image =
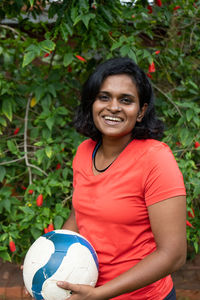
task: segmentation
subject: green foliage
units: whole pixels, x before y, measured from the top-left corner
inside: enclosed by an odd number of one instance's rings
[[[200,1],[175,1],[162,0],[162,6],[152,5],[152,13],[147,9],[148,1],[130,1],[124,5],[119,0],[109,1],[70,0],[57,1],[35,0],[1,0],[0,5],[0,157],[0,212],[1,216],[0,227],[0,257],[6,260],[21,262],[30,244],[43,233],[48,224],[53,223],[55,228],[61,228],[70,211],[72,188],[72,160],[78,144],[84,139],[74,131],[72,124],[74,110],[79,100],[81,85],[97,64],[106,59],[118,55],[131,57],[141,66],[151,79],[157,99],[156,105],[160,116],[167,125],[163,141],[169,144],[176,158],[184,177],[187,190],[188,220],[193,227],[188,227],[187,235],[188,243],[194,247],[195,251],[199,252],[200,222],[199,208],[200,190],[199,184],[200,176],[200,127],[199,48],[200,43],[199,26]],[[9,247],[10,238],[16,243],[16,251],[11,254]],[[43,195],[43,205],[38,207],[35,200],[39,194]],[[155,63],[155,72],[149,74],[149,64]]]

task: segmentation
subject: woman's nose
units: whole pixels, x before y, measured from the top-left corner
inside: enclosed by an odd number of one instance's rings
[[[109,108],[107,109],[113,112],[117,112],[121,110],[120,104],[117,99],[113,98],[114,99],[111,99],[109,103],[107,108]]]

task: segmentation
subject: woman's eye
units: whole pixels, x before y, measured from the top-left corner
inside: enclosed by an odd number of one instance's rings
[[[128,104],[132,103],[132,100],[129,98],[125,98],[127,97],[121,99],[122,104],[123,103]]]
[[[110,99],[109,98],[107,95],[99,95],[97,98],[102,101],[106,101]]]

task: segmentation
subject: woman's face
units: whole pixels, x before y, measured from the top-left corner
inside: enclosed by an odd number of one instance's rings
[[[141,122],[147,108],[146,102],[140,110],[140,106],[138,94],[136,86],[128,75],[124,74],[120,74],[118,75],[112,75],[107,77],[103,82],[97,95],[92,108],[93,116],[93,120],[97,128],[102,134],[102,136],[117,138],[127,136],[127,140],[131,138],[132,132],[136,122]]]

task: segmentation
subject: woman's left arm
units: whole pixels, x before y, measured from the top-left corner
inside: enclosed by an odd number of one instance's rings
[[[109,299],[125,293],[131,292],[138,289],[146,286],[172,273],[181,267],[185,263],[186,257],[186,200],[185,196],[178,196],[176,197],[167,199],[152,205],[148,207],[149,217],[157,248],[154,252],[147,256],[137,264],[124,273],[100,287],[94,288],[82,285],[74,285],[66,283],[62,287],[67,289],[71,289],[73,293],[71,300],[82,300],[86,299],[91,300],[98,300]]]

